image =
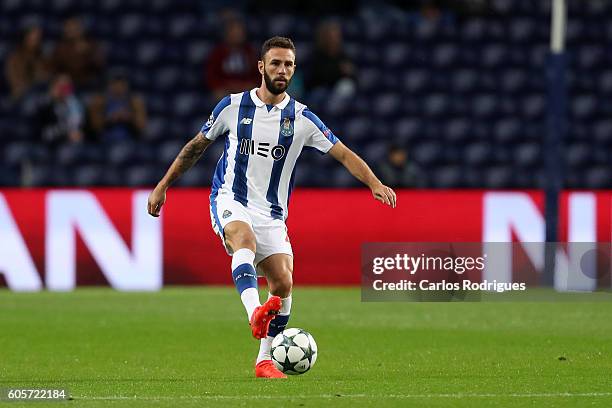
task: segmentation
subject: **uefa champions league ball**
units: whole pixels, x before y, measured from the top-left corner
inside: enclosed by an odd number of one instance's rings
[[[315,364],[318,354],[317,344],[311,334],[301,329],[295,328],[291,328],[285,330],[277,335],[273,340],[271,350],[272,361],[277,368],[284,373],[290,375],[304,374]]]

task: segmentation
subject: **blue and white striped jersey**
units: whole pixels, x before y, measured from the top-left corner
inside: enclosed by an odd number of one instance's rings
[[[287,95],[283,101],[274,106],[268,106],[258,98],[255,89],[241,93],[229,95],[219,102],[201,131],[210,140],[225,137],[225,148],[217,164],[212,184],[211,203],[219,196],[230,197],[248,207],[277,219],[286,219],[288,212],[288,202],[293,187],[296,163],[303,147],[313,147],[326,154],[339,139],[304,105]]]

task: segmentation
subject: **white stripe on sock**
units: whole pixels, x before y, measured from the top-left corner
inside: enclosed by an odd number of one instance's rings
[[[242,248],[233,253],[232,260],[231,266],[233,272],[238,266],[244,264],[249,264],[253,265],[254,260],[255,256],[254,252],[247,248]]]

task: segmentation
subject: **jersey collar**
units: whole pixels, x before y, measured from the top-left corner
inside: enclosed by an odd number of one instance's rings
[[[250,95],[253,102],[257,107],[264,107],[265,103],[259,99],[256,93],[257,88],[255,88],[250,91]],[[275,105],[279,110],[283,110],[287,105],[291,99],[288,93],[286,93],[284,99],[279,103]]]

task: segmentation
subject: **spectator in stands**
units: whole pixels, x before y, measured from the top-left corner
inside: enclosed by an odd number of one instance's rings
[[[83,107],[74,92],[74,87],[70,77],[65,74],[60,74],[53,79],[50,84],[48,94],[43,97],[36,110],[35,119],[35,123],[38,129],[41,140],[48,145],[55,145],[67,142],[77,143],[83,139],[82,129],[84,121]]]
[[[235,17],[231,17],[227,20],[224,32],[224,41],[214,48],[208,58],[206,69],[206,82],[215,99],[219,100],[228,94],[241,91],[257,86],[260,80],[260,75],[256,68],[258,58],[256,50],[246,40],[246,29],[242,21]]]
[[[147,115],[144,101],[141,96],[132,93],[127,77],[123,72],[115,72],[110,78],[107,84],[106,93],[93,96],[89,109],[89,118],[92,129],[103,143],[137,139],[145,129]]]
[[[63,31],[63,37],[60,39],[53,52],[51,62],[54,73],[65,73],[69,75],[78,89],[90,90],[96,87],[99,83],[98,78],[103,72],[105,65],[104,56],[100,47],[95,41],[86,37],[83,25],[79,18],[73,17],[64,22]]]
[[[12,53],[8,56],[5,67],[5,73],[13,99],[18,100],[22,98],[34,85],[44,83],[48,78],[48,69],[47,62],[43,53],[42,43],[43,31],[39,26],[33,26],[25,30],[20,43]]]
[[[343,50],[342,30],[340,24],[334,21],[328,21],[321,24],[317,31],[317,39],[316,46],[310,58],[311,64],[306,82],[306,86],[310,91],[320,88],[332,90],[337,94],[348,96],[352,95],[355,90],[355,81],[356,71],[355,67],[350,59]]]
[[[391,187],[425,187],[425,182],[424,175],[420,168],[413,162],[408,162],[408,155],[406,150],[402,147],[398,145],[391,145],[388,150],[387,156],[387,160],[380,165],[378,172],[382,182]]]

